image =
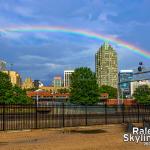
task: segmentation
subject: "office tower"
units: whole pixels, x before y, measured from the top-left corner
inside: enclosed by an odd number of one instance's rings
[[[73,70],[65,70],[64,73],[64,87],[69,87],[70,85],[70,78],[71,74],[75,71]]]
[[[60,76],[55,76],[53,80],[53,86],[56,87],[62,87],[63,83],[62,77]]]
[[[119,75],[119,88],[121,92],[123,97],[129,98],[131,95],[131,91],[130,82],[125,82],[127,81],[131,81],[133,78],[133,70],[120,70]]]
[[[117,54],[115,50],[106,42],[99,48],[99,49],[96,54],[95,57],[95,63],[96,75],[97,81],[99,85],[99,86],[106,85],[111,86],[117,88],[118,86],[118,69],[117,58]]]

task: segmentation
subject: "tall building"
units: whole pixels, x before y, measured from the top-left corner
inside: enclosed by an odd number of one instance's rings
[[[20,87],[21,87],[21,76],[15,71],[1,71],[9,75],[12,85],[16,85]]]
[[[34,88],[34,84],[31,78],[29,77],[30,78],[26,78],[22,85],[22,88],[25,89],[30,89]]]
[[[97,52],[95,56],[95,63],[96,75],[97,81],[99,85],[100,86],[104,85],[108,85],[116,88],[118,87],[118,71],[117,54],[116,52],[106,41],[100,48]]]
[[[1,60],[0,61],[0,71],[5,71],[6,69],[6,62]]]
[[[131,95],[131,89],[130,82],[125,82],[127,81],[131,81],[133,78],[133,70],[120,70],[119,75],[119,88],[124,97],[130,97]]]
[[[62,87],[63,83],[62,77],[60,76],[55,76],[53,80],[53,86],[56,87]]]
[[[71,74],[75,71],[73,70],[65,70],[64,73],[64,87],[69,87],[70,85],[70,78]]]
[[[131,95],[133,95],[133,94],[136,89],[137,88],[142,85],[148,85],[150,88],[150,80],[144,80],[140,81],[137,81],[131,82]]]

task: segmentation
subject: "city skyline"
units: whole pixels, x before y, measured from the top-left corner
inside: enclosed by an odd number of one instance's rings
[[[98,0],[78,0],[74,1],[64,0],[57,1],[45,0],[41,1],[29,0],[24,1],[20,0],[14,0],[10,1],[0,1],[0,29],[7,28],[12,28],[18,26],[23,27],[27,26],[31,27],[38,26],[61,26],[69,29],[70,28],[79,29],[96,33],[120,39],[140,48],[149,51],[150,47],[148,41],[150,33],[149,29],[150,25],[150,11],[148,7],[150,3],[148,0],[143,1],[138,3],[129,1],[113,1],[109,2],[105,0],[100,1]],[[68,33],[69,34],[58,33],[38,32],[18,33],[12,32],[8,33],[0,31],[0,38],[1,52],[0,59],[4,60],[10,64],[14,64],[13,69],[20,73],[23,78],[24,79],[30,75],[33,79],[39,79],[48,85],[51,79],[57,74],[63,75],[63,70],[73,69],[77,67],[84,66],[90,67],[94,72],[95,70],[94,55],[104,41],[103,40],[93,39],[86,37]],[[132,69],[136,68],[139,61],[143,61],[145,65],[149,65],[149,59],[135,53],[123,47],[121,47],[117,44],[110,43],[116,50],[118,54],[119,69]],[[119,6],[125,6],[123,8]]]
[[[119,70],[118,67],[118,60],[117,56],[118,57],[116,52],[114,48],[113,50],[113,48],[108,42],[104,42],[100,47],[95,54],[95,70],[93,72],[98,75],[97,72],[97,68],[99,64],[97,62],[99,59],[97,57],[98,54],[100,58],[103,56],[105,58],[107,57],[104,55],[108,55],[108,52],[112,50],[111,49],[115,52],[116,58],[116,64],[117,64],[116,68],[114,68],[116,71],[115,70],[117,77],[121,70]],[[66,87],[65,85],[65,81],[66,77],[65,72],[74,72],[74,70],[63,70],[64,72],[62,76],[62,73],[58,74],[54,74],[54,76],[52,78],[51,77],[46,85],[44,82],[43,87],[44,85],[48,86],[52,86],[54,81],[54,78],[57,77],[63,78],[64,86],[65,87]],[[27,79],[28,81],[28,78],[32,80],[33,79],[35,81],[37,80],[41,82],[42,84],[41,79],[38,79],[31,78],[31,76],[29,77],[25,77],[25,79],[23,79],[24,81],[22,83],[23,85],[26,81]],[[9,70],[7,66],[6,69],[6,70],[10,71],[15,72],[18,74],[19,72],[16,72],[16,71],[12,69],[13,64],[10,64],[10,68]],[[111,61],[109,57],[109,60],[106,60],[108,59],[101,61],[103,60],[99,61],[102,63],[103,61],[105,65],[106,64]],[[135,72],[138,71],[138,67],[136,66],[137,67],[133,69],[132,67],[132,71],[134,70]],[[108,82],[109,80],[113,80],[111,79],[110,78],[107,82],[109,83],[107,84],[113,87],[110,82]],[[9,64],[8,63],[2,60],[1,61],[1,62],[5,62],[5,64]],[[101,56],[102,50],[105,53]],[[116,81],[116,83],[119,82],[119,77]],[[22,76],[21,78],[20,73],[19,75],[22,81]],[[106,68],[109,66],[103,66],[104,68],[107,67]],[[97,80],[99,80],[98,77],[97,75]],[[146,67],[146,68],[144,67],[145,69],[149,69]],[[101,74],[105,75],[103,74],[105,71]],[[106,72],[109,70],[105,69],[107,70]],[[114,72],[112,69],[111,70]],[[111,76],[110,73],[109,75]],[[112,59],[114,59],[113,57]],[[140,61],[139,63],[141,63]],[[81,65],[80,67],[82,67]],[[87,67],[86,65],[85,67]],[[76,69],[75,67],[74,69]],[[117,87],[116,85],[115,87]],[[111,57],[111,54],[110,55]],[[143,62],[142,63],[143,65]],[[102,80],[103,82],[103,79]],[[98,82],[99,84],[99,81]]]

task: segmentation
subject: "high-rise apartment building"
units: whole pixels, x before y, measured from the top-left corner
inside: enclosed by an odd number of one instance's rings
[[[121,91],[122,94],[123,92],[123,96],[126,97],[130,97],[131,95],[131,89],[130,82],[125,82],[127,81],[131,81],[133,78],[133,70],[120,70],[119,75],[119,87]]]
[[[63,83],[62,77],[60,76],[55,76],[53,80],[53,86],[56,87],[62,87]]]
[[[96,75],[97,81],[99,85],[100,86],[104,85],[108,85],[116,88],[118,87],[118,71],[117,54],[116,52],[106,41],[100,48],[97,52],[95,56],[95,63]]]
[[[11,83],[13,84],[11,85],[16,85],[20,87],[21,87],[21,78],[19,74],[15,71],[1,71],[9,75]]]
[[[69,87],[70,85],[70,78],[71,74],[75,71],[73,70],[65,70],[64,73],[64,87]]]

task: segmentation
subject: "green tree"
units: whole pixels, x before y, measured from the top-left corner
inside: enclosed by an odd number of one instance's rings
[[[99,88],[100,94],[104,93],[108,93],[110,99],[117,98],[117,88],[112,87],[107,85],[103,85]]]
[[[86,105],[91,105],[96,104],[99,100],[99,91],[98,86],[95,75],[90,69],[91,68],[84,67],[79,68],[75,69],[74,73],[72,73],[70,80],[71,80],[70,91],[70,102],[77,104]]]
[[[0,72],[0,102],[3,103],[4,103],[6,97],[6,93],[12,89],[12,84],[11,83],[8,75],[2,72]]]
[[[61,94],[68,93],[69,93],[69,89],[66,88],[62,89],[64,88],[56,90],[59,91],[57,92]]]
[[[35,87],[34,87],[32,88],[24,89],[24,91],[35,91],[39,89]]]
[[[2,72],[0,72],[0,103],[11,104],[27,104],[32,103],[32,100],[26,96],[26,91],[21,89],[21,88],[12,85],[8,75]]]
[[[149,89],[148,85],[142,85],[137,88],[136,89],[133,95],[133,96],[138,103],[141,104],[150,104],[150,87]]]

